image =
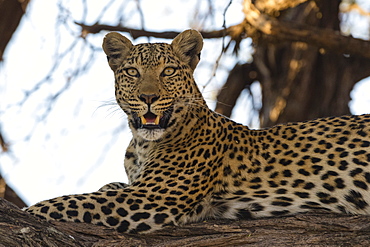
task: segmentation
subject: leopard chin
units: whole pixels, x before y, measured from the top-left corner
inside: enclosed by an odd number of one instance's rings
[[[159,128],[142,128],[137,130],[138,135],[142,137],[144,139],[150,141],[156,141],[160,139],[161,139],[165,132],[165,129]]]

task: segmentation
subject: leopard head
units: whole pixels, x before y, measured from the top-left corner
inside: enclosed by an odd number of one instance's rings
[[[151,141],[160,140],[167,133],[173,132],[177,126],[184,123],[183,118],[192,106],[205,103],[198,88],[193,78],[193,72],[197,65],[200,59],[200,54],[203,44],[203,39],[199,32],[192,30],[186,30],[175,37],[171,44],[159,43],[148,43],[133,45],[130,40],[118,33],[114,32],[107,34],[103,42],[103,49],[107,56],[109,65],[114,72],[115,76],[115,93],[117,102],[119,105],[128,116],[130,128],[132,129],[134,135],[137,134],[146,140]]]

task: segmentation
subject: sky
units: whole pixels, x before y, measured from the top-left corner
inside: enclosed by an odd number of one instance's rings
[[[88,35],[85,41],[76,38],[80,35],[80,29],[72,22],[81,21],[92,24],[103,11],[102,19],[104,23],[116,25],[119,19],[117,11],[124,16],[121,22],[130,27],[142,28],[141,15],[131,13],[137,8],[136,1],[126,1],[126,5],[122,6],[118,4],[104,12],[104,6],[109,1],[91,0],[85,15],[80,1],[62,1],[32,0],[28,10],[4,55],[5,61],[0,67],[0,106],[1,128],[11,146],[11,153],[0,153],[0,171],[7,181],[22,197],[29,204],[61,195],[95,191],[105,184],[111,182],[127,182],[123,164],[125,149],[131,137],[124,114],[115,103],[113,74],[100,47],[104,34]],[[188,28],[197,28],[193,9],[188,7],[198,3],[199,16],[203,16],[206,1],[192,1],[178,0],[174,6],[171,0],[154,1],[150,0],[141,0],[141,5],[145,20],[144,29],[156,31],[171,30],[181,31]],[[223,55],[215,77],[212,77],[214,64],[222,47],[222,40],[206,40],[202,54],[202,59],[195,73],[195,78],[211,108],[215,107],[215,96],[236,60],[242,62],[251,61],[250,39],[245,39],[242,44],[244,51],[249,51],[236,58],[228,53]],[[370,113],[370,79],[359,82],[351,95],[353,99],[350,104],[352,114]],[[239,99],[232,116],[235,121],[257,127],[258,121],[251,121],[254,117],[250,100],[246,96]],[[226,6],[225,1],[217,1],[215,16],[209,19],[205,18],[202,26],[212,29],[221,29],[223,22],[222,11]],[[226,15],[226,26],[239,23],[243,17],[239,1],[233,1]],[[252,89],[258,99],[259,85],[254,84]],[[148,38],[141,38],[134,41],[136,43],[148,42]],[[171,42],[151,38],[150,42]],[[81,69],[87,63],[88,69]],[[62,59],[55,61],[62,54]],[[352,21],[359,21],[354,17]]]

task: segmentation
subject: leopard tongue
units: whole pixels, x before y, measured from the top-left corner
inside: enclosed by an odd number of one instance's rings
[[[161,117],[152,113],[148,113],[143,116],[141,116],[141,120],[143,125],[159,125],[160,118]]]

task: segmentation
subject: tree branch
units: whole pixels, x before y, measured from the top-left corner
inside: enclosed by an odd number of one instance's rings
[[[5,246],[26,246],[169,246],[247,246],[290,246],[294,245],[307,246],[370,246],[370,216],[354,216],[319,213],[301,214],[294,216],[278,218],[233,221],[225,220],[211,220],[203,222],[190,224],[180,227],[168,227],[150,234],[137,235],[129,234],[120,234],[114,230],[92,224],[68,222],[46,222],[22,211],[7,201],[0,199],[0,245]]]
[[[370,42],[365,40],[342,35],[338,32],[332,30],[319,28],[306,25],[280,21],[268,15],[261,13],[250,0],[245,0],[244,5],[245,21],[237,25],[231,26],[226,29],[217,30],[208,32],[206,31],[201,31],[202,36],[206,39],[219,38],[226,36],[230,36],[234,40],[239,40],[245,34],[253,38],[256,44],[261,33],[268,36],[271,39],[297,42],[304,42],[322,48],[322,52],[329,50],[338,53],[353,55],[363,57],[370,58]],[[93,34],[98,33],[104,30],[109,31],[129,32],[134,39],[141,37],[151,37],[168,39],[172,39],[180,33],[176,31],[155,32],[119,26],[114,26],[101,24],[97,23],[93,25],[87,25],[82,23],[74,22],[82,28],[82,36],[86,37],[89,33]],[[297,0],[289,5],[301,3],[304,0]],[[276,9],[289,7],[285,5]]]
[[[7,143],[2,135],[1,130],[0,128],[0,146],[3,152],[5,152],[9,151],[9,147],[8,143]]]
[[[89,34],[95,34],[100,32],[104,30],[108,31],[127,32],[135,39],[139,37],[151,37],[167,39],[172,39],[181,32],[174,31],[156,32],[137,29],[120,26],[120,25],[116,26],[106,25],[97,23],[93,25],[88,25],[77,22],[74,23],[78,25],[82,28],[82,36],[85,37]],[[222,29],[208,32],[204,31],[201,31],[202,36],[207,39],[216,38],[221,38],[226,36],[235,37],[239,37],[244,30],[243,23],[237,25],[231,26],[226,29]]]
[[[249,30],[248,35],[251,35],[255,42],[258,42],[258,32],[277,40],[296,41],[303,42],[328,50],[335,52],[363,57],[370,58],[370,42],[356,38],[344,36],[337,32],[332,30],[319,28],[306,25],[280,21],[268,15],[261,13],[252,2],[251,0],[244,0],[243,9],[246,21],[249,26]]]
[[[260,0],[254,2],[257,9],[265,13],[271,14],[275,12],[281,11],[290,8],[292,8],[304,2],[309,1],[307,0]]]

